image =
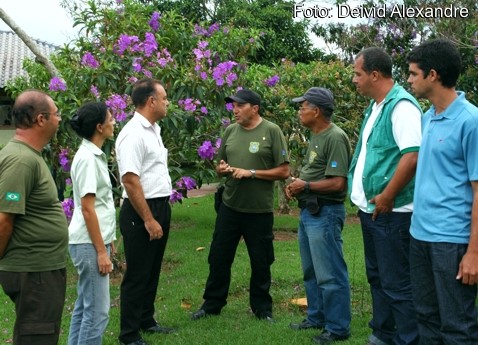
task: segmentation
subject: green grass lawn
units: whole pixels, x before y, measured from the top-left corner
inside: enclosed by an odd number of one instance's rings
[[[306,312],[290,300],[305,297],[302,281],[300,258],[296,236],[298,220],[297,215],[277,215],[275,219],[276,239],[274,244],[276,259],[272,267],[272,275],[273,279],[271,292],[274,302],[274,324],[256,320],[249,310],[248,293],[250,270],[248,257],[244,242],[239,245],[232,271],[232,278],[228,303],[220,315],[192,322],[189,315],[202,304],[202,295],[208,272],[207,258],[216,214],[212,206],[213,195],[187,199],[182,204],[174,204],[172,226],[156,300],[156,319],[167,326],[178,327],[178,333],[167,335],[144,335],[145,340],[152,344],[202,344],[206,345],[247,344],[308,344],[317,331],[312,330],[296,332],[288,328],[289,323],[300,321],[304,318]],[[350,215],[346,224],[343,235],[345,257],[348,264],[352,294],[352,337],[341,344],[365,344],[369,332],[367,325],[370,318],[370,296],[364,272],[363,247],[360,228],[355,217]],[[119,330],[119,278],[111,277],[111,302],[110,321],[104,337],[103,344],[118,344],[117,338]],[[15,316],[13,303],[0,291],[0,343],[11,343],[13,323]],[[68,270],[68,285],[60,340],[60,344],[66,344],[71,313],[76,296],[76,274],[70,263]]]

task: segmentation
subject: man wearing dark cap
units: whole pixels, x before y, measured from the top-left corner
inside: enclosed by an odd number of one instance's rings
[[[281,129],[275,124],[262,118],[259,114],[261,99],[258,94],[250,90],[242,89],[232,96],[225,98],[226,102],[232,103],[235,122],[226,129],[217,157],[219,163],[216,168],[218,175],[226,178],[222,202],[219,207],[208,260],[209,264],[209,273],[203,297],[204,301],[200,309],[192,314],[191,319],[197,320],[209,315],[217,315],[226,304],[231,276],[231,268],[239,241],[243,237],[248,250],[251,264],[250,295],[250,306],[256,318],[272,321],[272,299],[269,293],[271,282],[271,274],[270,267],[274,260],[273,239],[273,221],[274,181],[288,178],[289,173],[287,145]]]
[[[368,341],[368,345],[409,344],[418,344],[417,321],[413,304],[410,277],[409,252],[410,238],[409,230],[413,208],[414,178],[421,138],[421,109],[416,99],[392,80],[392,58],[380,48],[370,47],[360,52],[355,59],[353,82],[361,95],[373,98],[365,112],[365,116],[350,168],[349,187],[352,202],[357,206],[363,234],[366,272],[372,295],[372,319],[369,324],[372,331]]]
[[[350,335],[351,308],[350,303],[350,291],[347,268],[343,255],[341,235],[345,219],[345,208],[344,203],[347,191],[347,177],[351,155],[351,147],[347,136],[344,131],[334,124],[331,120],[334,108],[334,100],[331,90],[312,86],[302,97],[294,98],[293,102],[300,103],[299,114],[301,123],[311,131],[311,136],[303,167],[298,178],[292,178],[292,182],[286,187],[287,198],[297,198],[300,209],[300,219],[298,235],[303,272],[304,283],[307,299],[307,318],[299,323],[291,323],[290,328],[298,330],[314,328],[323,330],[321,334],[313,338],[314,342],[324,344],[347,339]]]

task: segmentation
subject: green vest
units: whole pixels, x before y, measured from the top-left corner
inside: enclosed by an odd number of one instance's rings
[[[403,154],[408,152],[417,151],[417,148],[410,148],[401,152],[395,141],[393,136],[391,116],[394,108],[397,103],[402,100],[407,100],[413,103],[421,112],[421,108],[415,98],[406,91],[402,86],[395,84],[386,96],[381,113],[376,120],[371,130],[368,142],[364,169],[362,177],[363,187],[367,200],[369,200],[383,191],[391,179],[396,170],[399,161]],[[413,198],[415,179],[413,178],[402,190],[396,197],[394,201],[394,207],[400,207],[408,204],[412,202]],[[349,192],[351,190],[355,167],[359,156],[362,145],[362,136],[360,135],[351,164],[348,178],[349,188]],[[374,101],[372,101],[364,113],[365,117],[360,132],[362,134],[364,128],[371,114]]]

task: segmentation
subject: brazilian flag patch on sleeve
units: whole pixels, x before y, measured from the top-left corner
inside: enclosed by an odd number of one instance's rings
[[[21,197],[19,193],[9,192],[7,192],[5,198],[6,201],[19,202]]]

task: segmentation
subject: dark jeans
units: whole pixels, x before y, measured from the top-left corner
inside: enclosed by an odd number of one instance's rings
[[[212,314],[219,314],[222,308],[226,305],[231,276],[231,268],[240,238],[243,237],[249,254],[251,267],[250,290],[250,305],[254,314],[259,317],[272,316],[272,299],[269,293],[271,282],[271,274],[270,267],[274,260],[273,239],[272,229],[273,225],[273,213],[263,213],[257,214],[236,212],[221,203],[216,220],[216,224],[208,259],[210,270],[203,298],[205,300],[201,308]]]
[[[411,217],[411,213],[400,213],[394,212],[383,214],[379,214],[375,221],[371,221],[373,215],[359,211],[359,215],[362,227],[365,256],[365,262],[367,278],[371,289],[373,314],[369,325],[372,329],[372,335],[369,340],[373,343],[397,344],[418,344],[417,322],[412,297],[409,260],[409,248],[410,236],[409,232]]]
[[[162,239],[150,241],[149,234],[145,228],[144,223],[134,209],[129,200],[125,199],[120,212],[120,227],[123,239],[126,262],[126,271],[121,285],[120,304],[120,332],[119,339],[126,344],[140,339],[139,331],[153,326],[157,323],[154,318],[154,305],[160,274],[162,262],[169,234],[171,211],[168,198],[147,199],[147,201],[154,217],[162,227],[163,235]]]
[[[0,271],[0,282],[5,292],[15,304],[16,318],[14,329],[13,342],[16,345],[53,345],[58,343],[62,315],[65,298],[66,286],[66,269],[59,269],[59,270],[40,272],[10,272]]]
[[[417,312],[420,340],[420,344],[427,345],[478,345],[477,309],[475,303],[477,295],[477,285],[465,285],[456,279],[459,265],[467,249],[467,244],[461,244],[424,242],[411,238],[410,255],[411,275],[414,301]]]

